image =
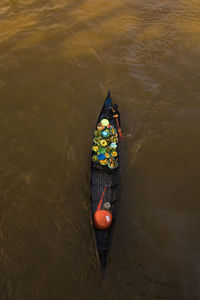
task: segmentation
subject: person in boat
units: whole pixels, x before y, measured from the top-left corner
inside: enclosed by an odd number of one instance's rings
[[[118,110],[118,105],[116,104],[112,104],[114,105],[104,108],[104,112],[101,116],[101,119],[108,119],[112,124],[112,119],[117,117],[118,119],[120,118],[120,114]]]
[[[117,104],[113,104],[112,107],[112,115],[114,122],[114,124],[112,124],[116,127],[114,128],[118,128],[119,137],[121,138],[122,136],[121,128],[120,115],[118,108],[118,105]]]
[[[120,120],[120,114],[118,109],[118,105],[117,104],[113,104],[111,108],[112,109],[112,113],[113,119],[116,121],[114,122],[117,123],[117,119],[118,119],[119,126],[121,127]],[[116,125],[117,128],[117,124],[114,124]]]
[[[113,106],[109,106],[105,108],[104,107],[104,112],[101,116],[101,119],[108,119],[111,125],[112,125],[116,128],[118,128],[119,134],[121,138],[121,129],[120,118],[120,114],[118,109],[118,105],[116,104],[111,105]]]

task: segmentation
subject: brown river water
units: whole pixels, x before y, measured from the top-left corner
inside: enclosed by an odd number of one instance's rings
[[[200,0],[113,0],[109,1],[101,0],[1,0],[0,5],[0,300],[114,300],[122,299],[145,300],[200,300],[200,104]],[[108,88],[111,89],[113,101],[119,104],[121,115],[124,138],[121,143],[121,162],[122,180],[117,222],[105,278],[101,276],[97,264],[90,220],[89,183],[89,157],[93,130]]]

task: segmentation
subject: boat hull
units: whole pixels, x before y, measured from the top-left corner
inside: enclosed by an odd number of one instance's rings
[[[117,204],[119,200],[120,192],[120,162],[118,168],[111,170],[107,167],[99,166],[98,164],[94,164],[91,159],[90,184],[90,194],[91,212],[92,222],[97,254],[98,261],[102,269],[104,270],[106,266],[108,255],[111,245],[113,234],[114,227],[116,220]],[[110,227],[104,230],[95,228],[93,221],[93,216],[97,209],[98,205],[103,193],[105,186],[106,190],[103,200],[102,207],[106,201],[110,203],[110,211],[112,214],[113,219]],[[113,114],[108,115],[108,106],[112,106],[112,101],[109,93],[108,93],[102,109],[98,119],[97,124],[102,118],[102,116],[105,116],[105,112],[107,113],[107,117],[109,117],[112,123]],[[117,126],[114,122],[114,127],[118,130]],[[119,146],[118,148],[118,154],[119,152]]]

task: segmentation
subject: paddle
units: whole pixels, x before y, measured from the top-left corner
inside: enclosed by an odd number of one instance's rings
[[[123,137],[122,134],[120,126],[119,127],[118,115],[116,115],[112,116],[116,118],[116,122],[118,127],[119,137],[122,138]]]

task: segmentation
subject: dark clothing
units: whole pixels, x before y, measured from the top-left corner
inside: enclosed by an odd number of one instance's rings
[[[101,116],[100,121],[105,118],[109,120],[110,125],[112,125],[116,128],[118,128],[118,123],[117,125],[116,117],[113,117],[118,115],[117,120],[118,118],[119,125],[121,128],[120,118],[120,114],[118,110],[118,106],[114,104],[113,106],[104,108],[104,112]],[[113,112],[113,107],[116,110],[114,111]]]
[[[101,116],[100,121],[103,119],[108,119],[110,124],[112,124],[113,115],[112,112],[112,107],[108,107],[104,108],[103,114]]]
[[[118,122],[121,129],[120,115],[119,111],[118,110],[118,106],[116,111],[115,109],[115,112],[112,112],[113,117],[115,125],[117,125],[114,127],[118,128],[118,125],[116,119],[118,119]],[[117,117],[114,117],[115,116]]]

